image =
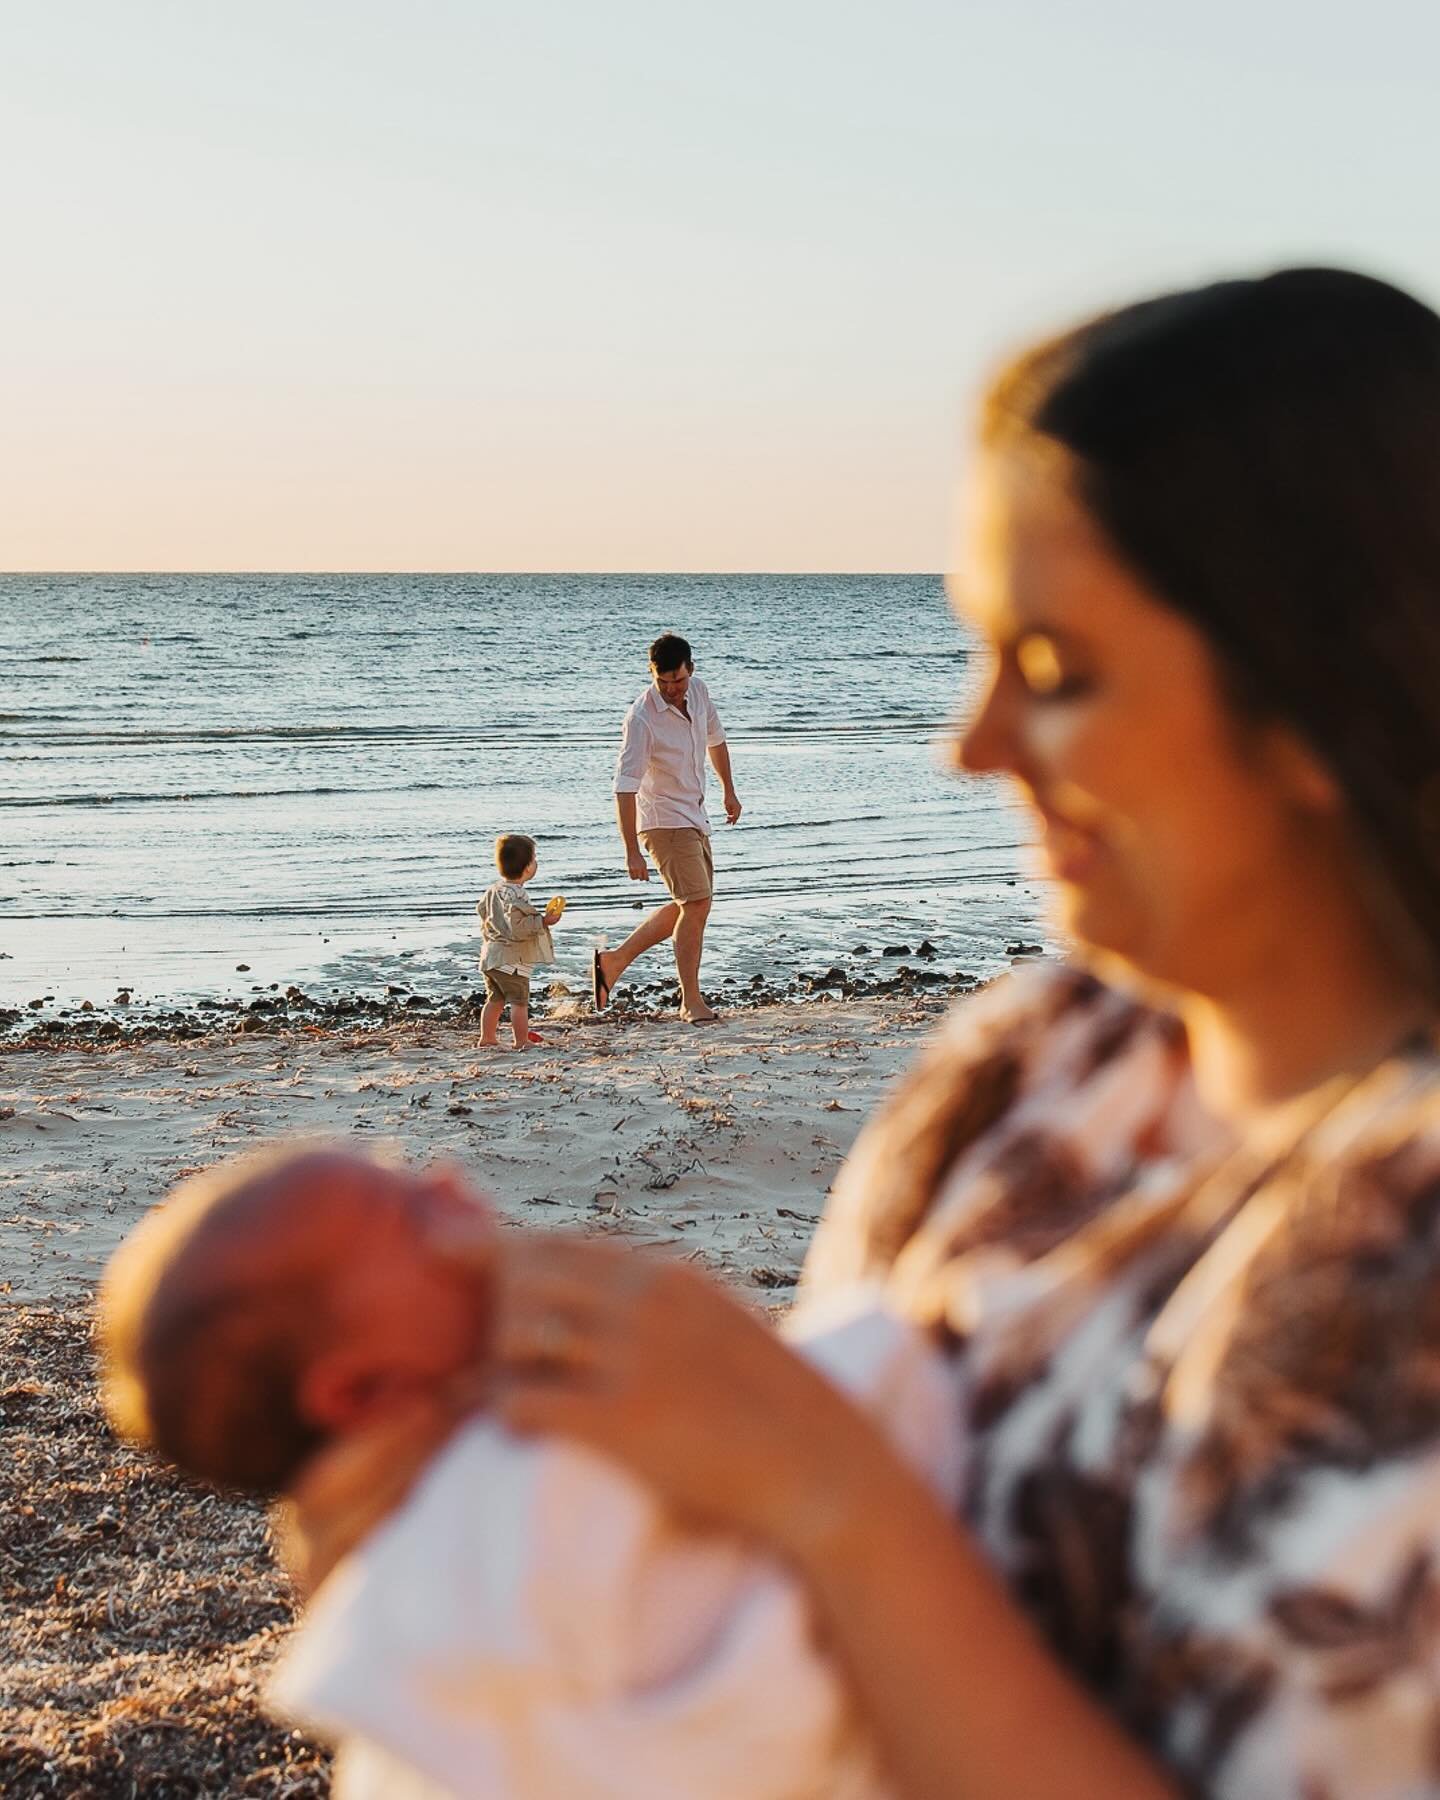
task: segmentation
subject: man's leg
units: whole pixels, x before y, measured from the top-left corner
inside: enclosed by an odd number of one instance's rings
[[[715,1016],[699,987],[699,974],[705,926],[712,904],[710,898],[684,902],[679,909],[679,918],[674,930],[674,951],[681,992],[681,1009],[690,1019],[707,1019]]]
[[[672,900],[648,916],[618,947],[600,952],[601,972],[607,987],[613,987],[630,964],[642,954],[670,937],[675,931],[682,910]]]

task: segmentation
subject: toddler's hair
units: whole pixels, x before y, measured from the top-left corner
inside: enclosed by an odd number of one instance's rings
[[[534,838],[521,834],[503,834],[497,837],[495,845],[495,860],[497,868],[502,875],[511,880],[518,880],[536,857],[537,848]]]

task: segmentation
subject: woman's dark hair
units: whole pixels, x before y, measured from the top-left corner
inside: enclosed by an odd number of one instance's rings
[[[987,397],[982,434],[991,446],[1035,436],[1067,451],[1077,496],[1119,554],[1156,594],[1208,636],[1244,709],[1294,725],[1329,766],[1346,794],[1354,824],[1428,953],[1431,979],[1440,967],[1440,316],[1406,293],[1375,279],[1340,270],[1298,269],[1166,295],[1105,316],[1023,354],[998,376]]]

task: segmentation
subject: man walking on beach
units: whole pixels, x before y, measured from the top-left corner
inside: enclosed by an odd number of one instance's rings
[[[734,825],[743,811],[733,783],[728,746],[716,709],[703,682],[694,677],[690,645],[682,637],[665,633],[649,647],[650,684],[626,712],[614,783],[616,814],[631,880],[649,881],[648,854],[672,896],[670,902],[651,914],[616,949],[594,952],[593,991],[595,1007],[603,1011],[622,973],[639,955],[672,936],[684,1019],[697,1025],[717,1018],[700,989],[699,974],[705,927],[713,897],[713,863],[704,797],[707,755],[722,783],[726,822]]]

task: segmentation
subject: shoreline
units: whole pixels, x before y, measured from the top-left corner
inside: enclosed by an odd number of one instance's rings
[[[436,996],[401,982],[388,982],[382,992],[353,991],[317,997],[294,982],[255,984],[249,999],[207,996],[168,1002],[138,1000],[123,987],[107,1005],[89,1002],[47,1010],[48,998],[37,997],[16,1008],[0,1004],[0,1056],[17,1049],[60,1048],[158,1040],[192,1041],[258,1031],[383,1029],[418,1020],[462,1026],[477,1024],[485,996],[481,983]],[[711,1001],[724,1013],[779,1005],[935,993],[951,997],[971,992],[991,977],[936,966],[940,953],[925,939],[917,948],[890,945],[877,954],[883,968],[871,971],[833,964],[823,970],[773,978],[757,974],[744,981],[728,976],[710,992]],[[533,1020],[601,1025],[665,1020],[678,994],[678,981],[668,976],[631,984],[622,980],[610,1007],[596,1015],[589,996],[558,980],[535,984],[532,999]],[[1006,947],[1011,962],[1043,954],[1042,945],[1019,939]]]

